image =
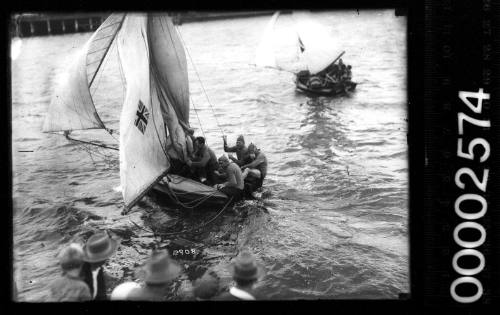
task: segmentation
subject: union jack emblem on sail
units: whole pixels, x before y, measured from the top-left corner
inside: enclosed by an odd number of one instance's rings
[[[134,123],[140,131],[144,134],[148,122],[149,116],[149,112],[148,110],[143,103],[139,99],[138,109],[136,113],[136,118]]]

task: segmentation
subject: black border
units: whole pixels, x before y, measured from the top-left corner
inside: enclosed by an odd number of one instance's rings
[[[285,1],[250,2],[242,0],[224,3],[183,1],[178,3],[166,3],[147,1],[141,1],[139,8],[130,2],[101,3],[84,1],[59,3],[47,1],[36,1],[10,3],[10,7],[4,12],[4,26],[9,30],[9,17],[11,13],[31,11],[96,11],[163,10],[211,10],[280,9],[284,8],[297,9],[337,9],[358,7],[363,9],[394,8],[407,8],[408,85],[408,119],[409,166],[410,208],[409,216],[410,268],[410,296],[397,300],[333,300],[281,302],[273,301],[261,301],[249,303],[214,302],[195,303],[183,302],[169,302],[165,304],[137,303],[107,303],[63,304],[41,303],[9,303],[17,309],[38,311],[55,309],[88,313],[96,311],[135,312],[157,311],[166,312],[209,311],[231,310],[232,312],[253,311],[270,308],[281,313],[317,311],[324,307],[327,312],[352,311],[367,313],[393,311],[400,313],[420,313],[426,309],[426,286],[429,279],[425,273],[424,258],[425,250],[431,241],[424,233],[424,225],[425,215],[429,215],[429,204],[424,202],[424,188],[432,183],[426,181],[424,165],[424,135],[432,121],[434,111],[429,105],[432,96],[424,88],[424,65],[429,56],[425,52],[426,47],[433,49],[425,39],[425,32],[432,21],[426,20],[426,9],[423,2],[411,1],[337,1],[325,2]],[[12,188],[10,137],[4,137],[1,146],[8,158],[1,161],[9,189],[2,191],[2,198],[10,207],[12,219],[12,201],[10,195]],[[3,128],[6,135],[10,135],[10,108],[6,105],[1,113],[7,116]],[[7,86],[7,104],[10,104],[10,80],[9,59],[5,69]],[[4,240],[10,240],[9,246],[12,250],[12,220],[7,223]],[[494,51],[499,69],[500,43],[496,40]],[[500,146],[500,131],[492,143],[497,151]],[[495,34],[500,34],[499,19],[494,24]],[[492,119],[500,121],[499,112],[492,112]],[[10,252],[7,270],[11,271],[12,251]],[[499,80],[496,76],[492,82],[500,86]],[[9,37],[8,33],[4,32],[7,44]],[[498,232],[494,238],[500,240]],[[4,297],[10,296],[6,290]],[[493,8],[499,8],[498,2]],[[499,97],[497,89],[495,97]],[[461,305],[457,309],[465,309]],[[9,196],[3,192],[9,191]],[[495,154],[497,160],[500,155]]]

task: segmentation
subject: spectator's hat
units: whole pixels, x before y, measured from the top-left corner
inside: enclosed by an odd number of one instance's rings
[[[252,253],[247,250],[243,250],[239,254],[234,261],[230,266],[230,270],[232,275],[234,279],[247,280],[257,280],[261,278],[264,274],[264,270],[262,265],[258,263]]]
[[[202,300],[206,300],[211,298],[218,294],[219,288],[219,284],[220,278],[213,272],[207,272],[203,276],[195,281],[193,287],[193,293],[196,299]]]
[[[172,260],[166,250],[162,250],[158,251],[154,251],[150,259],[146,262],[142,268],[139,269],[140,273],[139,277],[147,283],[155,284],[159,284],[167,282],[177,277],[180,273],[181,269],[179,265]]]
[[[79,244],[73,243],[68,246],[61,251],[59,255],[59,262],[63,270],[69,270],[73,269],[78,268],[83,264],[84,260],[84,253],[82,248]]]
[[[119,241],[110,237],[110,235],[106,232],[101,231],[91,236],[87,241],[84,247],[84,261],[92,263],[104,261],[111,257],[115,252],[119,245]]]

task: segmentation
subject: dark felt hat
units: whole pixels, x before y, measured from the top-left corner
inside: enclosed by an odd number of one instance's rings
[[[85,254],[84,261],[93,263],[98,262],[104,261],[111,257],[115,252],[120,243],[118,240],[111,238],[107,232],[97,232],[88,239],[83,249]]]
[[[196,298],[204,300],[205,299],[209,299],[215,296],[218,292],[219,288],[219,284],[220,278],[212,271],[207,271],[203,276],[195,281],[193,287],[193,293]]]
[[[158,251],[154,251],[151,257],[144,265],[140,270],[140,277],[147,283],[155,284],[159,284],[167,282],[175,278],[180,274],[181,268],[176,262],[172,260],[166,250],[162,250]]]
[[[230,270],[232,275],[234,279],[247,280],[257,280],[264,275],[264,270],[262,265],[258,263],[252,253],[247,250],[242,250],[230,266]]]

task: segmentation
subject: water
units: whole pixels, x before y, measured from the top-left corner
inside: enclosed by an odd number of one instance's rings
[[[269,17],[260,17],[184,24],[179,28],[195,67],[189,66],[192,99],[197,111],[192,108],[190,121],[199,134],[204,133],[209,144],[218,154],[222,153],[220,124],[232,144],[240,133],[246,136],[247,143],[255,142],[269,158],[269,168],[265,186],[271,196],[263,202],[269,213],[247,220],[239,236],[238,246],[245,245],[257,254],[268,273],[258,286],[259,292],[271,298],[397,298],[398,292],[409,292],[408,239],[408,187],[406,87],[406,20],[389,11],[349,11],[313,13],[314,17],[336,36],[345,51],[344,62],[353,66],[353,80],[359,83],[352,96],[311,98],[295,91],[293,74],[251,67],[255,51]],[[45,286],[58,272],[56,255],[62,244],[86,233],[95,222],[119,222],[123,201],[115,189],[119,184],[118,161],[115,152],[91,153],[59,136],[40,133],[42,124],[53,89],[76,49],[82,46],[91,34],[71,34],[23,39],[22,50],[12,64],[12,129],[15,279],[21,300],[35,301],[42,299]],[[111,75],[102,78],[99,110],[109,126],[116,128],[123,91],[113,87],[119,77],[117,70],[107,70]],[[80,134],[114,144],[114,139],[101,130]],[[224,262],[214,266],[224,279],[230,279]],[[209,106],[198,79],[198,74],[214,108]],[[139,205],[139,211],[153,207],[147,199]],[[111,59],[105,69],[114,67]]]

